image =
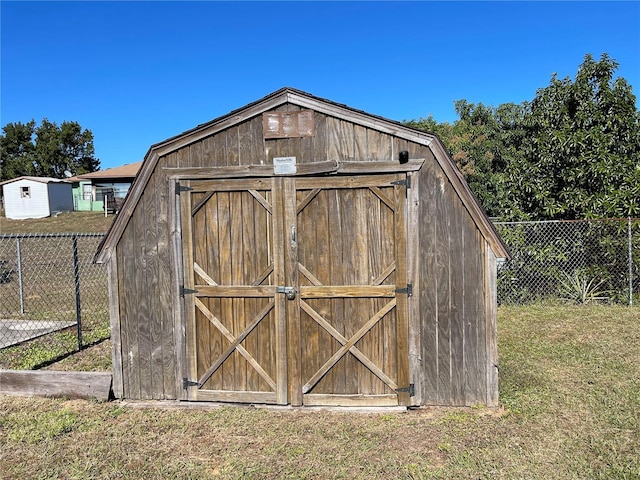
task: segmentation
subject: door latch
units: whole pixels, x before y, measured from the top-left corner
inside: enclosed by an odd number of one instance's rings
[[[276,293],[284,293],[287,297],[288,300],[294,300],[296,296],[296,291],[294,287],[293,287],[276,286]]]

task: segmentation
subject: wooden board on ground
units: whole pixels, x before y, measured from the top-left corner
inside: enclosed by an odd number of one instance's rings
[[[107,401],[110,397],[112,377],[111,372],[82,372],[60,371],[38,371],[0,370],[0,395],[23,396],[36,396],[82,398],[93,398]]]

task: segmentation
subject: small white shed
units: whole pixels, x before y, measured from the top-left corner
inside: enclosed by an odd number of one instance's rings
[[[3,190],[3,200],[6,219],[17,219],[43,218],[59,212],[73,211],[72,185],[64,180],[47,177],[35,177],[23,176],[0,183]]]

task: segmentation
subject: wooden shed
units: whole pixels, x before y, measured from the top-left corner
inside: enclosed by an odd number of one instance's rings
[[[291,88],[283,88],[249,105],[151,147],[121,210],[97,253],[96,261],[108,263],[115,395],[131,399],[171,399],[302,405],[497,405],[496,260],[509,254],[437,136]]]
[[[4,204],[6,218],[19,220],[44,218],[57,213],[73,211],[72,186],[65,180],[48,177],[23,176],[0,183],[3,191],[2,197]]]

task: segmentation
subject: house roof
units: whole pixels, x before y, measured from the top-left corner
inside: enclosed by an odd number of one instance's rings
[[[83,180],[92,180],[118,178],[134,178],[137,174],[143,162],[136,162],[130,164],[89,173],[78,175],[70,178],[69,181],[76,182]]]
[[[430,147],[438,163],[445,173],[482,234],[488,242],[497,257],[509,257],[508,249],[501,239],[443,145],[437,136],[386,118],[370,114],[330,100],[324,99],[296,89],[285,87],[270,94],[261,99],[164,141],[151,146],[144,159],[135,182],[128,194],[120,211],[99,247],[95,257],[96,263],[102,263],[108,259],[111,249],[116,246],[160,158],[185,146],[284,104],[293,104],[348,121],[385,133]]]
[[[68,183],[67,179],[58,179],[50,177],[44,177],[26,176],[23,176],[15,178],[1,182],[0,181],[0,185],[4,185],[21,180],[27,180],[42,183]]]

